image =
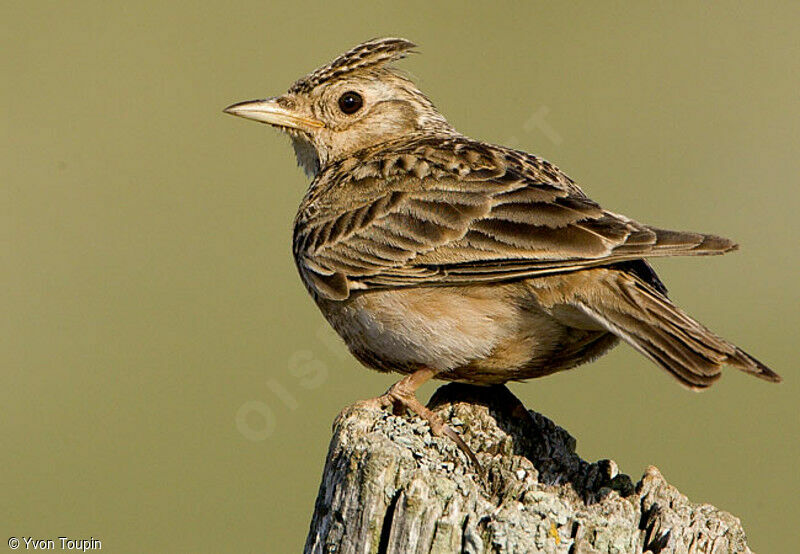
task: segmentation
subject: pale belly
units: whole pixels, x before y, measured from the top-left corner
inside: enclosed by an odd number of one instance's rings
[[[436,370],[439,378],[488,384],[535,377],[572,367],[608,349],[616,341],[591,321],[577,321],[580,328],[564,323],[564,317],[553,317],[553,310],[540,304],[535,289],[523,283],[466,287],[435,287],[378,291],[356,295],[343,302],[319,301],[322,311],[356,357],[368,366],[379,370],[406,373],[425,367]]]

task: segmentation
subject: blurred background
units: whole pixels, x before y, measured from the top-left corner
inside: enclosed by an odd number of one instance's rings
[[[291,222],[308,181],[296,167],[288,141],[272,129],[220,113],[230,103],[282,93],[294,80],[360,41],[388,34],[417,41],[420,53],[401,63],[458,129],[471,136],[536,152],[564,169],[598,202],[612,210],[661,227],[712,232],[739,240],[741,251],[724,257],[658,260],[656,266],[675,300],[701,321],[766,362],[786,379],[777,387],[729,369],[720,383],[702,395],[687,392],[633,349],[622,345],[600,361],[559,375],[510,387],[524,402],[572,432],[584,459],[614,458],[636,481],[651,463],[693,501],[712,503],[741,517],[754,551],[784,552],[796,549],[800,458],[797,369],[800,142],[800,10],[797,4],[617,3],[606,5],[502,2],[479,7],[453,3],[306,4],[302,2],[5,2],[2,6],[0,183],[0,468],[0,532],[3,536],[96,537],[108,552],[225,552],[298,551],[304,543],[334,418],[344,405],[382,393],[396,378],[362,369],[327,328],[296,274],[290,250]]]

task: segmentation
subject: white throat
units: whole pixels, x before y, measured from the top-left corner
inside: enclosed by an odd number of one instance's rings
[[[298,164],[309,178],[314,178],[319,173],[321,166],[320,160],[317,152],[311,143],[301,136],[292,134],[291,138],[297,161]]]

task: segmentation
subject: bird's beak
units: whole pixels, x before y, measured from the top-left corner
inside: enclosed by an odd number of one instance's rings
[[[269,99],[240,102],[227,107],[222,111],[232,115],[265,123],[276,126],[305,130],[325,127],[323,123],[315,119],[300,115],[279,105],[274,97]]]

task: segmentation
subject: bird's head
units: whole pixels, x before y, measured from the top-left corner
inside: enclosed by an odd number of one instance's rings
[[[383,38],[369,41],[357,46],[294,83],[285,94],[267,99],[241,102],[230,106],[223,111],[233,115],[269,124],[285,132],[291,137],[299,165],[310,175],[314,175],[327,163],[364,148],[416,132],[452,132],[452,128],[427,98],[410,80],[388,67],[389,63],[403,58],[415,45],[408,40],[397,38]]]

